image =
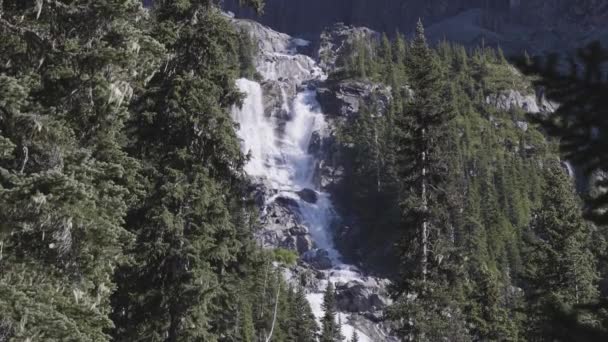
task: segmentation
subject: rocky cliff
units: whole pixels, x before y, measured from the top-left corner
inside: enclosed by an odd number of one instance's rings
[[[539,52],[575,47],[580,44],[598,39],[608,41],[608,2],[604,0],[461,0],[332,0],[267,0],[263,16],[258,18],[251,10],[239,8],[237,0],[225,0],[225,8],[240,17],[253,18],[277,30],[295,35],[306,35],[314,40],[324,28],[336,22],[342,22],[348,25],[365,26],[381,32],[393,33],[397,30],[410,33],[419,17],[430,27],[429,33],[436,39],[447,39],[466,44],[477,45],[482,43],[500,45],[511,53],[518,53],[525,49],[531,52]]]
[[[242,108],[233,108],[233,117],[239,125],[238,135],[242,140],[243,151],[251,157],[245,168],[253,183],[251,191],[260,209],[260,217],[256,240],[265,248],[297,256],[296,264],[280,265],[287,279],[291,284],[304,286],[314,314],[319,320],[323,313],[321,305],[324,290],[329,283],[335,284],[338,313],[344,336],[351,336],[353,331],[357,331],[361,342],[381,341],[396,342],[382,318],[382,312],[390,303],[387,280],[371,276],[364,270],[350,263],[336,247],[333,237],[335,230],[343,231],[340,212],[334,205],[336,193],[332,187],[338,181],[334,177],[336,170],[343,167],[340,158],[329,160],[335,145],[335,122],[357,114],[359,92],[381,92],[381,86],[374,87],[363,82],[349,84],[332,84],[327,82],[326,68],[322,68],[310,57],[299,52],[312,50],[307,42],[275,31],[249,20],[233,20],[235,25],[249,34],[256,43],[258,53],[254,62],[259,75],[259,81],[240,79],[236,83],[246,95]],[[333,101],[335,105],[331,112],[324,112],[316,99],[322,91],[327,101]],[[390,91],[384,89],[385,97],[390,97]],[[350,104],[353,108],[341,108]],[[337,37],[333,40],[339,46]]]

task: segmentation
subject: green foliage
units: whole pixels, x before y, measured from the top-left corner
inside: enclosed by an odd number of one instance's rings
[[[550,190],[551,174],[559,170],[566,203],[575,199],[571,183],[557,167],[549,166],[557,157],[556,148],[541,132],[537,125],[526,123],[527,118],[521,110],[501,111],[486,104],[486,96],[512,89],[524,93],[531,93],[531,77],[525,77],[507,63],[499,50],[479,49],[469,52],[462,47],[442,42],[434,49],[425,49],[422,33],[411,43],[405,45],[398,34],[392,44],[392,69],[378,67],[375,75],[369,76],[366,68],[350,68],[355,71],[342,77],[364,78],[392,85],[393,101],[383,116],[375,106],[362,104],[359,115],[339,129],[339,138],[343,152],[352,166],[345,176],[346,189],[351,189],[349,205],[357,215],[362,255],[386,246],[385,239],[395,241],[399,235],[402,243],[395,252],[405,271],[396,281],[394,291],[397,301],[387,314],[400,322],[409,317],[409,322],[400,326],[403,338],[432,340],[450,336],[464,340],[523,340],[533,329],[538,334],[541,325],[526,324],[536,317],[551,319],[557,311],[530,311],[531,279],[524,276],[532,264],[527,230]],[[570,290],[580,287],[592,292],[597,290],[595,264],[590,254],[592,229],[584,228],[586,238],[569,240],[577,251],[562,249],[554,255],[578,260],[586,271],[580,273],[586,285],[572,283],[566,286]],[[426,171],[429,175],[428,214],[421,210],[421,190],[411,185],[421,183],[420,146],[436,151],[427,153]],[[426,281],[420,277],[422,242],[419,231],[421,219],[427,220],[430,230],[427,243],[436,244],[429,248],[429,272]],[[423,114],[447,112],[448,122],[425,126],[430,142],[423,143],[420,135],[416,136],[416,128],[421,126]],[[383,65],[387,42],[377,44],[361,44],[374,50],[363,65]],[[587,312],[580,315],[581,329],[595,329],[599,319]],[[382,267],[392,263],[383,258],[380,266],[371,264],[393,278],[396,270]],[[555,305],[557,298],[552,295],[541,307]],[[595,250],[602,251],[602,240],[598,231]],[[580,302],[586,303],[596,297],[588,296]],[[558,217],[564,217],[566,210],[562,208]],[[572,270],[561,270],[562,274],[571,274]]]
[[[257,47],[256,43],[253,38],[250,34],[243,30],[239,32],[238,43],[238,49],[240,69],[240,77],[251,79],[255,79],[259,77],[253,61],[258,54]]]
[[[110,296],[116,285],[112,281],[113,270],[124,258],[124,246],[133,239],[124,226],[124,218],[140,188],[137,178],[141,163],[123,150],[126,137],[124,126],[129,116],[128,107],[131,91],[139,79],[135,74],[145,71],[146,63],[138,64],[133,43],[142,37],[134,18],[138,16],[139,5],[134,1],[108,1],[97,1],[92,11],[81,1],[52,5],[42,4],[40,15],[33,2],[5,2],[0,27],[2,48],[0,74],[0,131],[2,150],[0,165],[0,201],[2,229],[0,236],[0,304],[4,323],[13,327],[13,337],[21,340],[40,339],[51,341],[101,341],[110,339],[107,332],[112,326]]]
[[[0,340],[89,341],[257,341],[268,338],[276,309],[278,313],[272,341],[314,342],[318,329],[302,290],[290,290],[272,264],[275,258],[291,266],[295,261],[294,253],[278,252],[276,256],[259,250],[253,240],[252,223],[255,219],[248,201],[242,167],[244,160],[228,109],[242,99],[234,80],[252,71],[253,42],[238,33],[211,1],[159,1],[151,12],[143,11],[138,0],[105,0],[101,1],[0,2],[0,36],[0,276]],[[260,10],[261,1],[246,1]]]
[[[273,250],[274,259],[277,263],[278,262],[287,266],[295,265],[299,257],[297,253],[291,250],[290,250],[279,248]]]
[[[337,319],[337,313],[335,291],[333,283],[329,282],[324,293],[322,307],[324,314],[321,321],[322,325],[319,342],[342,342],[344,338],[341,333],[341,327]]]
[[[597,287],[598,275],[596,270],[595,259],[589,248],[589,239],[591,235],[590,225],[583,221],[581,210],[572,186],[564,171],[558,166],[554,166],[549,169],[549,173],[542,198],[542,205],[535,213],[525,240],[527,264],[523,275],[528,287],[527,296],[527,305],[530,310],[528,332],[532,340],[550,336],[552,328],[551,313],[546,311],[553,305],[572,305],[597,301],[598,294]],[[591,318],[582,316],[582,320]]]

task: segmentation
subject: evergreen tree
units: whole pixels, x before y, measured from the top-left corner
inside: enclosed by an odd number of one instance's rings
[[[550,167],[540,209],[536,211],[525,241],[527,246],[526,265],[524,276],[526,282],[530,323],[528,333],[531,339],[551,340],[552,322],[548,319],[551,314],[547,310],[556,303],[560,305],[572,305],[596,301],[598,295],[596,285],[598,278],[595,265],[595,259],[589,249],[590,227],[582,218],[582,213],[571,183],[559,165],[554,165]]]
[[[320,340],[322,342],[340,342],[344,340],[344,338],[341,333],[341,328],[337,321],[335,290],[334,286],[330,281],[325,291],[322,305],[322,309],[325,311],[321,322],[322,326]]]
[[[233,81],[239,76],[238,33],[213,5],[197,1],[175,2],[163,1],[156,3],[155,12],[158,21],[152,35],[166,47],[171,58],[158,70],[134,105],[134,117],[129,123],[132,141],[128,148],[131,154],[145,161],[146,166],[141,175],[146,185],[146,197],[128,213],[127,225],[138,240],[129,250],[132,260],[117,271],[116,279],[120,286],[114,297],[114,338],[122,341],[143,339],[154,341],[217,340],[228,328],[223,313],[230,307],[236,307],[238,298],[230,293],[238,279],[231,275],[247,260],[245,244],[252,238],[243,218],[241,167],[244,161],[228,110],[240,98]]]
[[[380,59],[381,67],[380,74],[384,77],[383,81],[388,84],[391,84],[391,77],[394,73],[393,62],[393,57],[392,46],[386,34],[383,34],[380,44],[379,50],[379,54],[378,58]]]
[[[432,340],[440,336],[452,334],[459,329],[445,325],[441,328],[437,325],[448,321],[443,316],[448,311],[453,318],[458,317],[459,307],[448,292],[456,287],[452,285],[455,259],[454,247],[450,237],[445,188],[446,171],[446,161],[441,145],[444,141],[445,127],[452,115],[446,87],[442,80],[442,71],[437,58],[427,45],[422,24],[420,21],[409,55],[409,78],[414,94],[413,98],[405,104],[404,113],[397,119],[399,158],[398,162],[401,178],[401,193],[403,213],[403,237],[399,248],[402,254],[401,276],[394,289],[396,302],[391,313],[396,318],[401,319],[400,333],[403,338],[412,338],[418,340]],[[449,323],[462,324],[457,321]]]
[[[355,331],[353,331],[353,334],[350,340],[350,342],[359,342],[359,338],[357,332]]]
[[[133,90],[148,63],[138,63],[137,57],[154,59],[145,48],[137,51],[138,43],[144,40],[135,20],[142,15],[137,1],[16,1],[0,2],[0,180],[0,309],[3,323],[12,327],[12,339],[19,340],[105,341],[110,339],[106,332],[113,326],[108,316],[111,311],[109,298],[115,286],[112,280],[113,269],[124,259],[122,248],[132,239],[123,226],[127,209],[138,197],[139,183],[136,176],[141,164],[123,151],[126,138],[123,129],[129,115],[127,108]]]
[[[304,289],[301,287],[296,291],[292,308],[293,311],[292,316],[295,333],[292,340],[295,342],[315,342],[317,339],[317,334],[319,329],[316,320],[305,295]]]

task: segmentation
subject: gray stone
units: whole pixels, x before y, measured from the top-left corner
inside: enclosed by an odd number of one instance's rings
[[[300,225],[298,224],[290,229],[290,234],[295,236],[304,235],[308,234],[308,228],[302,225]]]
[[[515,109],[520,109],[530,113],[536,114],[541,112],[537,103],[536,95],[522,95],[519,91],[513,90],[508,90],[498,94],[493,94],[486,97],[486,103],[495,107],[500,110],[509,111]]]
[[[312,250],[305,253],[302,257],[302,259],[316,269],[321,270],[326,270],[331,269],[332,265],[331,257],[330,259],[329,252],[323,249],[319,249],[315,250]]]
[[[519,129],[525,132],[527,132],[527,131],[529,127],[528,123],[523,121],[517,121],[516,124]]]
[[[336,299],[339,310],[347,312],[354,312],[358,313],[367,312],[374,312],[382,309],[389,305],[390,301],[382,292],[385,292],[377,283],[367,284],[357,281],[352,281],[346,284],[340,284],[336,286]]]
[[[296,238],[296,248],[298,252],[298,253],[303,254],[309,251],[314,247],[314,243],[309,235],[298,235]]]
[[[304,189],[302,190],[297,192],[298,196],[304,201],[309,203],[314,204],[318,201],[318,197],[317,193],[313,190],[309,189]]]
[[[358,114],[362,103],[371,108],[376,108],[377,112],[373,115],[384,115],[392,100],[391,91],[389,87],[376,83],[352,80],[347,80],[339,82],[327,84],[317,90],[318,99],[324,111],[327,115],[349,119],[355,118]]]

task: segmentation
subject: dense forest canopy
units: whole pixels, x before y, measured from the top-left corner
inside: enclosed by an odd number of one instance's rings
[[[261,249],[255,238],[258,214],[244,167],[248,157],[242,153],[230,109],[245,99],[234,83],[241,77],[254,78],[254,45],[211,0],[157,0],[147,9],[139,0],[0,0],[0,341],[290,341],[358,341],[358,335],[342,336],[333,283],[326,287],[322,304],[324,315],[317,323],[302,286],[286,281],[283,270],[301,261],[293,251]],[[530,60],[519,66],[531,76],[523,76],[499,51],[485,47],[472,50],[445,42],[433,47],[427,43],[421,22],[410,42],[398,33],[393,39],[354,39],[329,76],[327,83],[355,80],[389,86],[392,100],[386,110],[364,103],[357,115],[339,122],[336,145],[351,166],[341,185],[340,208],[351,212],[358,228],[350,257],[392,280],[392,304],[380,317],[402,341],[558,341],[601,340],[607,337],[608,312],[603,302],[608,277],[605,220],[605,122],[604,118],[606,81],[596,76],[563,78],[547,67],[537,76]],[[500,109],[488,102],[487,97],[511,90],[529,93],[533,81],[546,87],[551,98],[569,108],[593,113],[592,123],[528,117],[522,108]],[[560,151],[595,178],[595,189],[583,203],[561,160]],[[242,0],[240,4],[262,12],[262,0]],[[588,144],[579,130],[598,132]]]

